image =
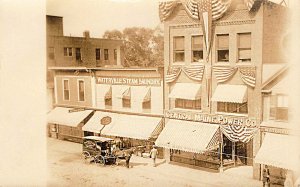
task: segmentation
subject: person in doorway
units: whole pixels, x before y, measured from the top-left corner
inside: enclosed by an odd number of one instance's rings
[[[266,183],[268,187],[270,186],[270,173],[268,167],[269,166],[265,166],[265,168],[263,170],[263,187],[265,187],[265,185]]]
[[[153,167],[156,167],[156,162],[157,152],[158,152],[154,144],[153,147],[151,151],[150,152],[150,157],[152,158],[153,162]]]

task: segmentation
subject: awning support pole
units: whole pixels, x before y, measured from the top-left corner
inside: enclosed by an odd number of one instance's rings
[[[232,159],[234,163],[234,168],[236,166],[235,157],[235,142],[232,142]]]
[[[222,172],[223,172],[223,135],[221,129],[220,132],[220,166],[219,171]]]

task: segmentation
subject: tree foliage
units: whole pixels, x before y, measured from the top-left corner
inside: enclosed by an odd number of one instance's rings
[[[125,28],[122,32],[118,30],[105,31],[103,38],[112,39],[119,39],[124,40],[122,48],[124,52],[124,65],[127,66],[153,67],[163,66],[163,31],[158,27],[154,29],[145,28],[139,27],[133,27],[129,28]]]

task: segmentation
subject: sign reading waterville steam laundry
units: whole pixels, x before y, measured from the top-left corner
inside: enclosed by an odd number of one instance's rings
[[[97,84],[103,84],[120,85],[128,85],[149,86],[161,86],[161,78],[157,77],[150,78],[140,77],[99,77],[101,76],[97,77]]]
[[[246,117],[235,116],[216,114],[208,114],[192,112],[179,111],[169,110],[165,112],[165,116],[166,118],[183,120],[196,121],[196,122],[211,123],[225,125],[238,125],[250,127],[257,127],[257,123],[255,119],[251,119]]]

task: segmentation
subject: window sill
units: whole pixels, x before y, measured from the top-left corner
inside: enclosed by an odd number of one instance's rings
[[[230,63],[228,62],[220,62],[222,61],[218,62],[220,61],[214,63],[218,65],[223,65],[230,66]]]
[[[216,114],[226,115],[237,116],[244,117],[248,117],[248,114],[232,113],[222,112],[216,112]]]
[[[236,64],[240,66],[245,66],[243,65],[248,66],[252,64],[252,62],[250,61],[244,62],[240,61],[239,60]]]
[[[187,63],[183,62],[174,62],[171,64],[176,65],[185,65]]]
[[[202,110],[200,109],[192,109],[178,108],[174,108],[170,110],[186,111],[190,111],[197,112],[202,112]]]
[[[197,65],[195,64],[199,65],[203,65],[205,63],[202,61],[198,62],[192,62],[189,64],[193,65]]]

